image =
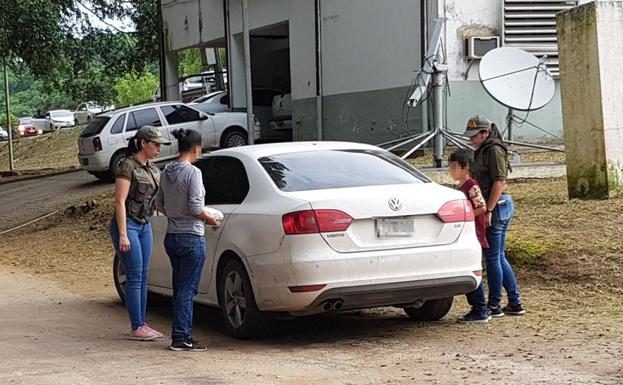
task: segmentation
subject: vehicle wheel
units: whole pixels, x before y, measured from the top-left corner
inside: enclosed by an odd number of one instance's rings
[[[225,265],[219,277],[219,303],[227,333],[237,338],[244,339],[256,337],[258,336],[264,321],[264,316],[257,308],[252,288],[246,271],[239,261],[235,260],[230,260]]]
[[[110,176],[114,181],[114,177],[116,174],[116,170],[127,156],[126,157],[126,153],[123,149],[122,151],[119,151],[112,156],[110,164],[109,171]]]
[[[125,305],[125,297],[127,280],[126,276],[125,271],[119,257],[115,254],[113,262],[113,276],[115,287],[120,298]]]
[[[87,125],[91,122],[91,118],[92,117],[88,116],[86,121]]]
[[[442,318],[450,311],[453,301],[453,297],[447,298],[425,301],[421,307],[405,307],[404,311],[411,319],[419,321],[435,321]]]
[[[76,119],[74,122],[74,126],[78,126],[79,125],[79,121]]]
[[[221,142],[221,147],[226,148],[234,147],[243,146],[248,144],[248,139],[246,133],[242,131],[230,131],[222,137]]]

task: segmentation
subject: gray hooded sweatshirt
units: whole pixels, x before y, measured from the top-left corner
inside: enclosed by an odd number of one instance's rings
[[[156,196],[156,207],[165,209],[168,220],[168,224],[167,233],[174,234],[192,234],[204,236],[205,226],[203,221],[195,217],[203,211],[205,203],[205,190],[203,185],[202,174],[200,169],[186,162],[170,162],[165,168],[161,175],[161,184]]]

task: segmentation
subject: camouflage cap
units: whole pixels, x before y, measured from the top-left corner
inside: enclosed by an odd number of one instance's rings
[[[144,139],[144,140],[162,144],[167,145],[171,145],[171,142],[163,137],[161,132],[156,127],[149,125],[145,125],[140,128],[134,136],[138,139]]]
[[[476,115],[478,116],[471,117],[467,122],[465,131],[462,135],[469,137],[473,136],[477,134],[481,131],[490,129],[492,124],[490,120],[486,118]]]

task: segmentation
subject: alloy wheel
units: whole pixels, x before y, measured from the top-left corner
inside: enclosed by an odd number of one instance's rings
[[[226,278],[225,287],[225,310],[229,322],[233,327],[238,328],[242,326],[245,321],[247,300],[246,300],[244,288],[241,277],[237,271],[230,271]]]

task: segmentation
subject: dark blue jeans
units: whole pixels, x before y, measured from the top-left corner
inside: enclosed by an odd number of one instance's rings
[[[479,286],[472,292],[466,294],[468,304],[472,307],[472,311],[477,312],[479,316],[483,317],[487,317],[490,315],[485,298],[484,280],[482,280]],[[483,256],[486,251],[487,250],[483,249]]]
[[[510,305],[520,304],[521,300],[520,293],[513,270],[506,257],[505,250],[505,245],[506,235],[514,213],[514,203],[511,196],[504,194],[492,213],[492,221],[491,226],[487,228],[487,239],[490,247],[486,251],[486,265],[488,280],[489,291],[488,306],[493,307],[501,306],[502,300],[502,288],[505,287],[508,297],[508,301]]]
[[[125,293],[125,301],[131,324],[132,330],[136,330],[139,327],[145,325],[145,318],[147,302],[147,290],[148,272],[152,254],[153,242],[151,223],[142,224],[128,218],[126,222],[127,233],[130,244],[130,251],[122,253],[119,250],[119,231],[116,219],[114,215],[109,228],[110,234],[116,253],[119,257],[125,271],[127,280]]]
[[[172,268],[172,276],[173,296],[172,300],[173,310],[173,322],[171,338],[173,342],[191,341],[193,315],[193,297],[197,294],[201,276],[202,269],[206,258],[206,252],[205,239],[201,236],[190,234],[166,234],[164,242],[165,249],[170,259]]]

